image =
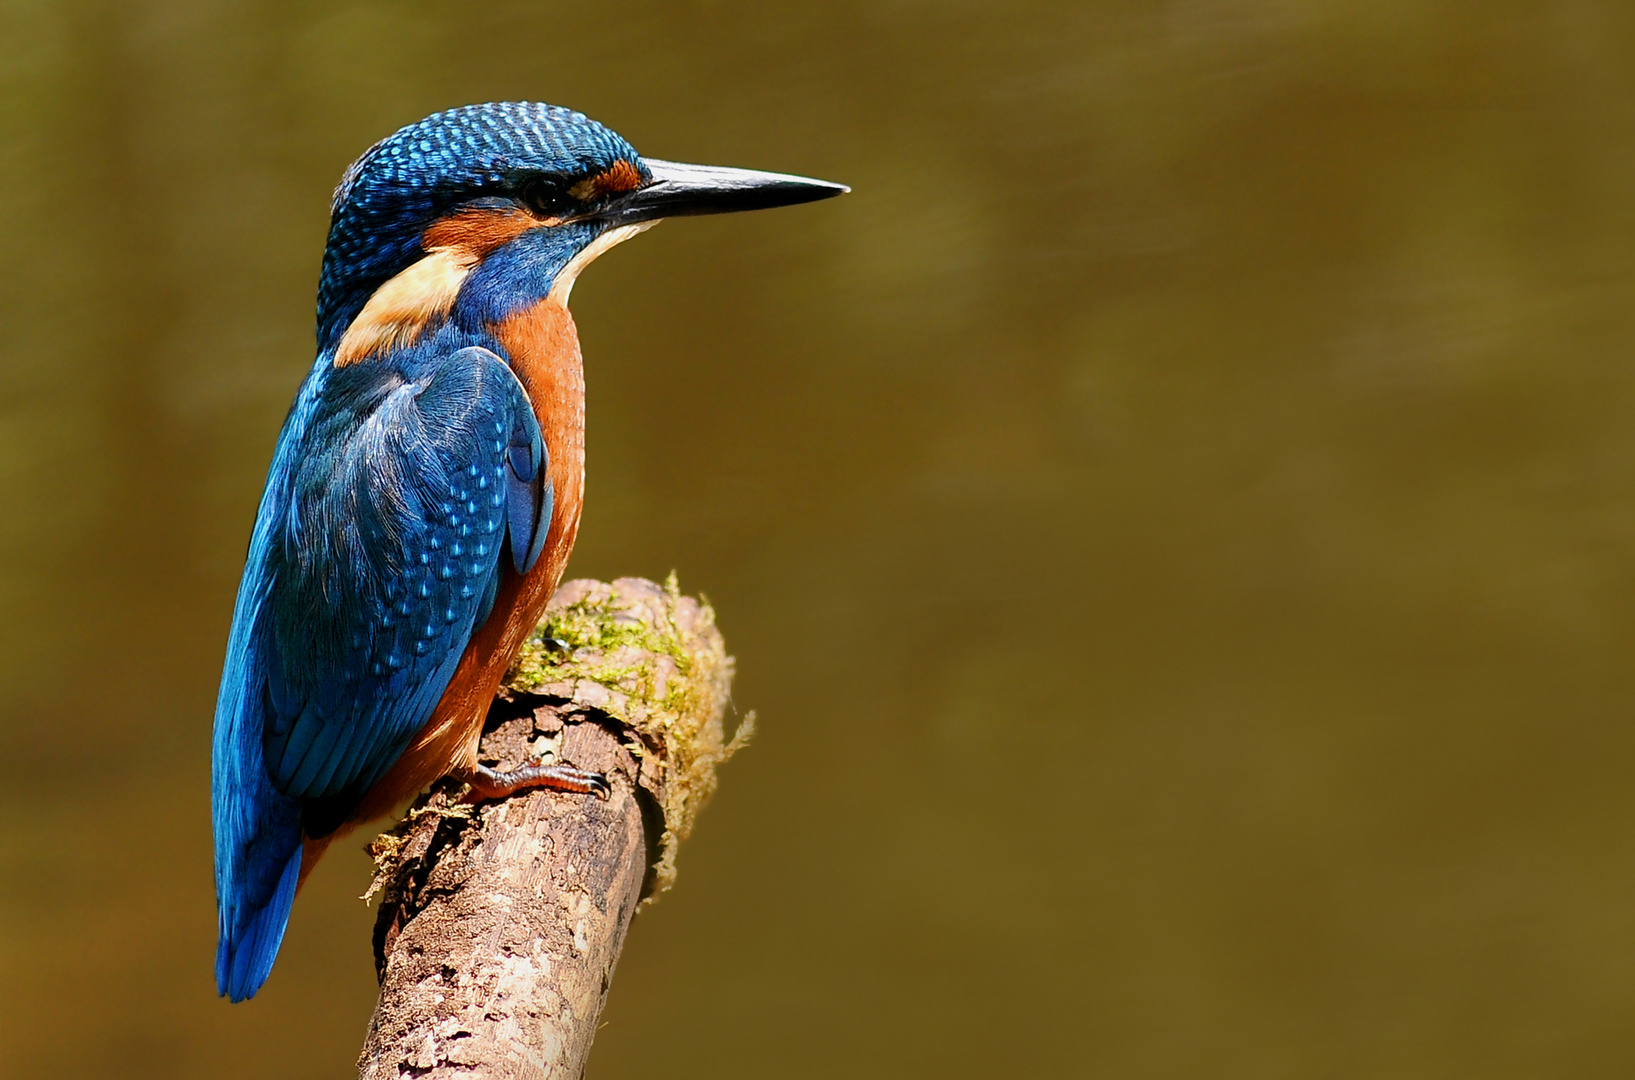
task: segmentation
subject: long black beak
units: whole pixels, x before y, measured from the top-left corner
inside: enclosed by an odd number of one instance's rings
[[[848,186],[794,175],[724,167],[688,164],[645,158],[643,162],[651,172],[651,182],[618,198],[595,215],[617,225],[624,225],[670,217],[728,213],[778,207],[826,199],[848,192]]]

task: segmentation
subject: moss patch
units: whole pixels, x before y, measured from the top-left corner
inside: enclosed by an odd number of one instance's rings
[[[541,623],[525,643],[505,681],[511,689],[567,698],[604,712],[632,729],[632,748],[646,769],[657,770],[665,825],[653,891],[655,896],[674,883],[676,847],[690,832],[699,810],[716,787],[715,767],[747,743],[753,729],[753,713],[745,716],[729,741],[724,735],[723,717],[728,704],[733,668],[708,601],[682,596],[673,572],[664,585],[627,577],[610,584],[579,580],[562,585]]]

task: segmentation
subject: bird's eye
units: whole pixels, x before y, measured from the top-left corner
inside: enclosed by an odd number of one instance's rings
[[[547,179],[533,179],[524,184],[520,192],[521,199],[529,208],[541,216],[563,218],[570,214],[574,205],[574,199],[561,187]]]

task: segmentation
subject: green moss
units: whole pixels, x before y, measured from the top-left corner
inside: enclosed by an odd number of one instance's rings
[[[722,726],[733,670],[707,600],[682,597],[674,572],[662,587],[639,579],[621,579],[615,583],[575,582],[565,584],[540,624],[526,642],[505,682],[514,689],[554,694],[590,704],[629,726],[634,736],[627,744],[644,768],[658,771],[665,825],[654,893],[663,892],[674,880],[676,847],[689,832],[699,809],[716,787],[715,766],[749,741],[754,716],[746,716],[729,742]]]

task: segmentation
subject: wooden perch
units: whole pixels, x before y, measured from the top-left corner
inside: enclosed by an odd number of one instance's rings
[[[714,767],[748,740],[750,717],[727,743],[721,727],[733,670],[709,606],[679,595],[673,577],[666,587],[638,578],[564,584],[492,707],[480,750],[484,762],[505,770],[538,758],[602,772],[613,788],[608,799],[536,790],[475,807],[460,802],[462,785],[442,780],[373,849],[378,871],[369,894],[382,893],[374,946],[382,990],[358,1064],[364,1080],[407,1077],[578,1078],[582,1071],[632,913],[674,881],[676,847],[715,785]]]

